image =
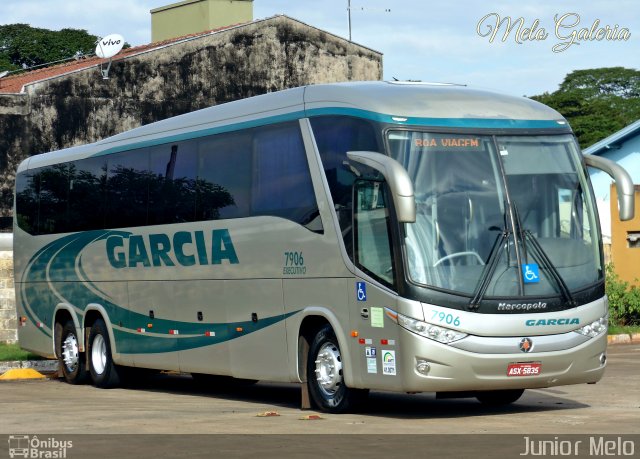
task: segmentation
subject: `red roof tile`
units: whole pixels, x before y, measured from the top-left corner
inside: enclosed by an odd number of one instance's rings
[[[0,94],[5,93],[21,93],[24,86],[31,83],[66,74],[71,72],[88,68],[99,64],[108,62],[108,59],[103,59],[96,56],[92,56],[85,59],[76,60],[53,66],[34,70],[2,78],[0,78]],[[111,59],[114,60],[119,60],[139,54],[144,52],[192,38],[208,35],[212,33],[231,28],[245,24],[238,24],[182,36],[148,44],[124,49]]]

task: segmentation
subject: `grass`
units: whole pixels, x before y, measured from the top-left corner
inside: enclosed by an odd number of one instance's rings
[[[14,361],[37,360],[42,360],[42,357],[36,355],[24,350],[20,348],[18,344],[0,343],[0,361]]]
[[[629,334],[640,333],[640,326],[627,326],[609,325],[608,330],[608,334],[612,335],[623,334]]]

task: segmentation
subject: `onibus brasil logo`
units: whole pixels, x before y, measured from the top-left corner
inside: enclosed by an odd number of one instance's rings
[[[8,439],[9,453],[10,458],[22,457],[26,458],[59,459],[67,458],[67,450],[73,447],[72,440],[58,440],[52,437],[44,438],[39,438],[35,435],[10,435]]]

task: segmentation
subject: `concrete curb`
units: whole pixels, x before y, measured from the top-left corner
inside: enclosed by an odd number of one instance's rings
[[[634,333],[632,334],[628,334],[608,335],[608,344],[640,344],[640,333]]]
[[[0,362],[0,374],[4,374],[6,372],[10,370],[19,369],[32,369],[37,371],[41,373],[56,373],[58,370],[58,360],[32,360],[30,361],[16,361]]]

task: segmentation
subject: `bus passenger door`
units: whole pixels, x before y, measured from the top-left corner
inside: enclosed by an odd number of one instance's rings
[[[362,180],[354,184],[354,261],[365,276],[356,277],[350,298],[352,327],[358,334],[357,339],[352,340],[352,360],[364,386],[371,388],[385,388],[397,386],[397,382],[392,381],[400,374],[397,365],[398,359],[398,326],[388,313],[389,309],[396,311],[397,297],[395,292],[396,278],[396,270],[391,233],[387,193],[383,182]]]

